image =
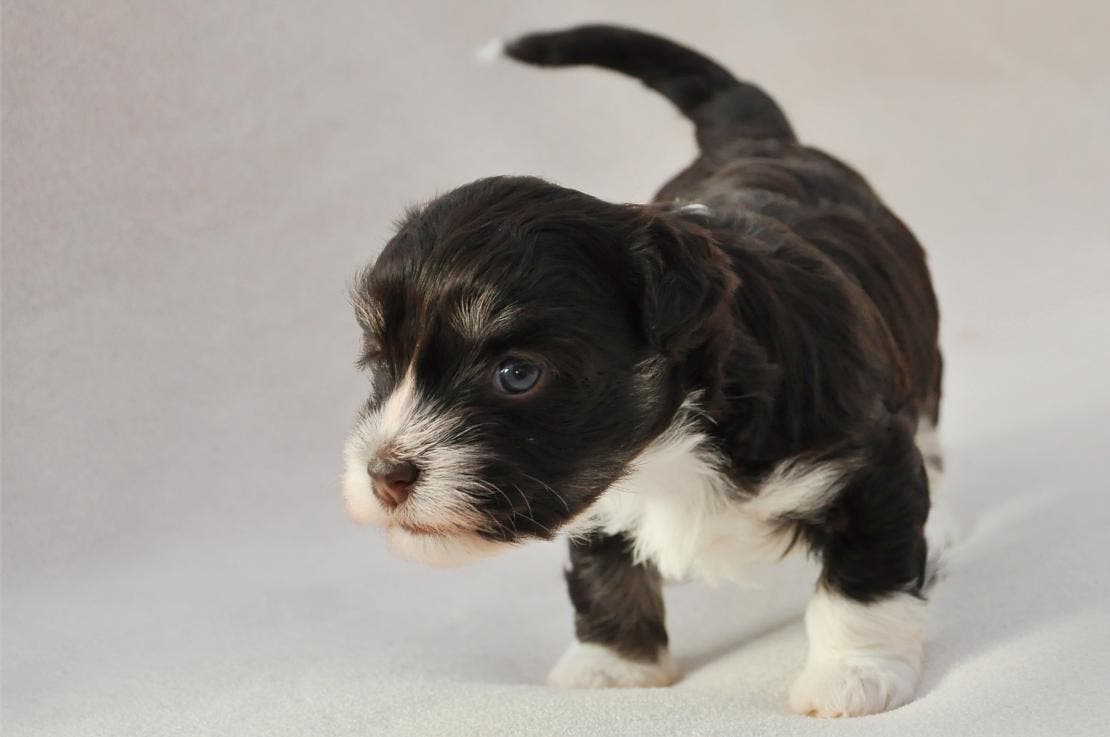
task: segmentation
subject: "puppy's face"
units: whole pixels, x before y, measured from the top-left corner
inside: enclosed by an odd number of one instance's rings
[[[371,377],[371,393],[346,446],[343,486],[348,512],[356,520],[386,527],[390,546],[400,555],[436,564],[462,563],[530,537],[550,538],[619,477],[629,462],[665,425],[684,395],[678,360],[656,334],[667,320],[655,314],[656,326],[645,326],[651,299],[651,258],[659,236],[658,212],[650,216],[641,208],[613,205],[533,179],[500,178],[480,181],[450,193],[408,217],[372,267],[360,276],[353,295],[363,336],[362,365]]]

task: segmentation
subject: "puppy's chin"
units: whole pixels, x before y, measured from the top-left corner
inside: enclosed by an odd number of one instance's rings
[[[344,474],[342,489],[346,512],[351,519],[360,524],[385,528],[388,546],[393,553],[399,557],[437,567],[458,567],[489,557],[512,547],[512,543],[498,542],[485,539],[475,532],[457,527],[443,531],[431,528],[425,529],[415,525],[405,526],[386,512],[374,496],[361,470],[355,465]]]
[[[478,561],[509,549],[513,544],[488,540],[473,532],[455,531],[447,533],[413,531],[397,525],[391,525],[387,531],[387,542],[390,549],[398,557],[437,567],[457,567]]]

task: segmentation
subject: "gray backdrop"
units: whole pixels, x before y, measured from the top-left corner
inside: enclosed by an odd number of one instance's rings
[[[1104,720],[1110,611],[1106,566],[1110,337],[1110,183],[1109,14],[1104,3],[864,2],[545,3],[217,2],[24,2],[3,5],[3,717],[5,734],[675,734],[759,732],[964,733],[986,719],[997,732],[1093,734]],[[680,586],[669,593],[674,650],[690,676],[668,692],[561,693],[538,685],[572,633],[559,575],[561,544],[537,545],[463,571],[436,572],[389,558],[378,535],[347,523],[338,498],[339,449],[365,384],[353,368],[358,334],[346,302],[346,281],[379,250],[401,208],[483,174],[532,172],[612,200],[641,201],[693,156],[691,129],[663,100],[622,77],[589,70],[554,72],[473,62],[473,49],[491,37],[587,20],[617,20],[665,32],[710,53],[781,100],[802,138],[858,165],[931,250],[948,362],[943,434],[949,449],[949,492],[965,536],[953,575],[938,594],[923,697],[899,712],[843,726],[789,716],[784,693],[805,652],[798,614],[810,583],[800,562],[757,591]]]

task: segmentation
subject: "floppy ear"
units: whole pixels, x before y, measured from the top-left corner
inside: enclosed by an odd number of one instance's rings
[[[638,238],[631,240],[630,253],[638,284],[642,329],[652,347],[670,361],[682,392],[702,390],[702,407],[713,413],[723,401],[725,364],[733,342],[735,327],[732,315],[733,294],[739,283],[727,256],[718,245],[710,231],[684,216],[657,208],[649,208],[644,213],[647,218]]]
[[[646,210],[647,220],[639,237],[630,246],[631,259],[638,278],[643,329],[652,346],[664,356],[680,360],[707,348],[721,348],[720,343],[728,340],[732,330],[731,308],[733,293],[739,284],[727,256],[717,244],[709,230],[673,212],[653,208]]]

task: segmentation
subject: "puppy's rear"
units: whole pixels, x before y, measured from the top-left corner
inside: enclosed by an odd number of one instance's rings
[[[939,316],[923,249],[902,222],[884,205],[862,176],[840,161],[816,149],[799,144],[790,123],[776,102],[757,86],[740,80],[711,59],[662,37],[611,25],[590,25],[559,31],[527,34],[504,43],[504,54],[518,61],[544,67],[594,65],[636,78],[671,101],[693,124],[701,153],[697,160],[658,192],[656,202],[704,204],[720,227],[768,227],[768,222],[752,222],[752,215],[767,215],[816,247],[849,277],[859,282],[891,337],[893,402],[910,402],[933,426],[938,421],[942,366],[937,340]]]

